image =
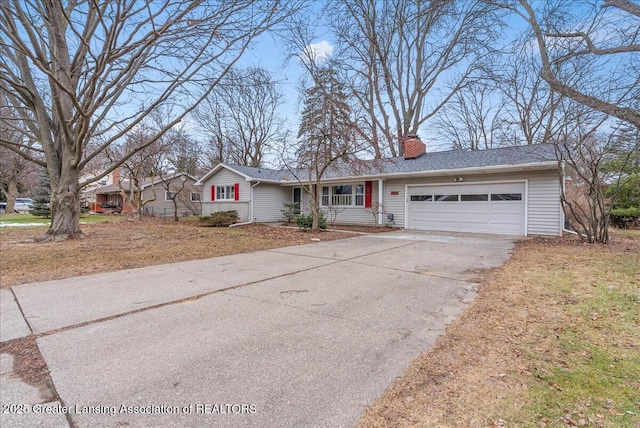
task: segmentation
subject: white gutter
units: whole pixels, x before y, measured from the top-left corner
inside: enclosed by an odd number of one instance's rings
[[[255,220],[253,216],[254,214],[254,199],[253,195],[254,191],[254,187],[260,184],[262,182],[258,180],[255,184],[251,185],[250,190],[250,221],[246,222],[233,224],[228,227],[234,227],[252,224],[256,221]]]

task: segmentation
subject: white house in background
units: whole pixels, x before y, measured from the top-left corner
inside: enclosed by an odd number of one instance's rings
[[[410,229],[517,235],[558,236],[562,234],[564,219],[560,198],[563,181],[552,144],[503,148],[480,151],[453,151],[426,153],[424,144],[418,138],[405,141],[405,157],[366,161],[343,165],[326,173],[318,192],[323,210],[331,210],[336,217],[336,224],[388,225]],[[308,211],[308,200],[295,176],[289,171],[231,165],[220,163],[195,184],[202,186],[202,211],[204,216],[219,211],[236,210],[242,222],[268,222],[281,221],[283,204],[292,201],[299,202],[303,211]],[[382,215],[372,215],[380,206]]]

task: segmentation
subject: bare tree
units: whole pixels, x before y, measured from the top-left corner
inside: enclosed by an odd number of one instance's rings
[[[295,168],[292,159],[285,163],[287,169],[296,177],[304,192],[309,198],[312,217],[312,229],[316,230],[319,226],[319,217],[321,202],[321,183],[325,174],[337,166],[339,162],[347,160],[358,151],[357,145],[344,86],[339,79],[335,70],[326,67],[316,68],[313,74],[314,84],[305,91],[304,106],[298,136],[298,144],[295,151]],[[330,205],[329,201],[324,205]]]
[[[589,1],[585,0],[566,2],[561,1],[545,2],[543,10],[536,10],[530,1],[519,0],[517,4],[503,4],[525,20],[532,31],[541,60],[541,76],[553,91],[591,108],[636,126],[640,128],[640,112],[632,105],[640,96],[640,68],[638,58],[640,50],[640,34],[638,30],[639,6],[631,1],[619,0]],[[583,81],[572,81],[573,71],[588,65],[594,72],[590,86]]]
[[[532,45],[528,41],[516,40],[507,51],[503,57],[502,64],[495,64],[491,74],[497,90],[502,94],[502,107],[497,125],[498,129],[496,136],[500,145],[527,145],[551,142],[551,136],[562,121],[556,107],[562,100],[562,96],[553,92],[540,77],[541,68],[539,59],[532,51]],[[584,76],[589,70],[583,70],[578,76]]]
[[[131,218],[135,221],[140,220],[145,205],[156,200],[157,196],[154,187],[156,178],[162,170],[169,144],[166,139],[155,139],[156,130],[143,124],[131,131],[123,144],[109,147],[106,151],[107,155],[115,162],[119,159],[127,158],[121,165],[122,172],[118,183],[123,200],[131,209]],[[151,183],[153,196],[143,200],[143,184]],[[147,143],[151,140],[152,144]]]
[[[277,141],[281,139],[283,130],[283,122],[276,110],[284,101],[283,95],[268,71],[261,68],[255,67],[244,70],[231,70],[222,82],[196,110],[195,114],[205,132],[209,135],[210,148],[213,160],[220,162],[225,161],[235,164],[256,167],[263,166],[264,157]]]
[[[498,100],[492,99],[492,94],[496,91],[493,87],[481,82],[476,82],[458,91],[446,106],[441,109],[434,124],[437,133],[441,140],[446,141],[451,149],[480,150],[492,148],[497,142],[494,135],[497,131],[501,106]]]
[[[176,106],[169,121],[148,142],[149,146],[175,125],[215,88],[255,38],[292,15],[304,0],[258,2],[251,0],[232,0],[221,2],[205,0],[105,0],[85,1],[7,0],[0,3],[0,91],[5,94],[14,111],[27,125],[27,129],[15,129],[25,134],[28,140],[37,141],[44,154],[44,159],[21,153],[23,157],[47,168],[52,188],[52,223],[44,239],[63,239],[81,236],[79,225],[79,190],[85,183],[79,181],[80,173],[92,159],[125,136],[150,114],[169,103]],[[0,144],[16,152],[25,147],[0,136]],[[109,168],[117,168],[133,153],[127,152]],[[97,140],[101,143],[89,149],[91,140]],[[111,172],[106,170],[95,181]]]
[[[35,182],[35,165],[30,162],[18,153],[0,145],[0,194],[4,194],[7,202],[6,211],[10,213],[14,211],[16,199],[19,193],[18,185],[24,185],[28,181]],[[31,141],[24,141],[24,136],[14,128],[25,126],[13,113],[6,102],[6,98],[0,93],[0,134],[6,140],[12,142],[12,144],[24,146],[18,150],[29,152],[30,155],[37,156],[36,151],[33,147],[34,143]]]
[[[640,146],[638,139],[619,139],[617,131],[607,133],[597,132],[598,127],[577,127],[577,129],[556,143],[558,156],[565,166],[569,179],[563,189],[561,197],[565,212],[582,238],[589,242],[609,243],[609,222],[610,214],[624,177],[620,172],[626,169],[631,161],[633,155],[638,153]]]
[[[495,38],[500,25],[494,6],[481,1],[437,1],[393,0],[381,2],[373,0],[341,0],[331,3],[328,14],[331,26],[338,40],[337,60],[349,77],[349,85],[358,106],[360,136],[372,146],[377,159],[389,154],[393,156],[402,155],[403,149],[400,143],[406,135],[418,135],[420,126],[432,117],[462,88],[478,66],[480,60],[489,50],[488,40]]]
[[[193,180],[185,173],[174,173],[168,174],[162,171],[159,171],[158,176],[159,180],[158,184],[164,191],[167,199],[171,201],[173,206],[174,221],[179,221],[179,207],[183,205],[184,202],[190,201],[190,196],[194,189]],[[193,213],[197,212],[193,208],[191,203],[184,205]]]
[[[163,138],[167,145],[166,158],[166,169],[176,172],[182,172],[194,176],[198,176],[203,174],[207,171],[205,162],[201,158],[202,148],[200,142],[193,138],[184,128],[170,130]]]
[[[36,182],[35,165],[14,152],[0,146],[0,191],[6,198],[7,203],[6,208],[6,212],[10,213],[14,211],[16,198],[19,196],[19,188],[32,187]]]

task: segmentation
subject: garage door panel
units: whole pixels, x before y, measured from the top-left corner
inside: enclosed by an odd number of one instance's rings
[[[471,223],[489,223],[491,217],[489,213],[475,213],[473,214],[469,213],[461,212],[458,216],[460,222]]]
[[[508,193],[516,191],[524,192],[524,183],[494,183],[489,186],[491,193]]]
[[[463,229],[468,232],[477,233],[487,233],[489,232],[489,228],[487,224],[486,223],[464,222],[460,222],[460,228]]]
[[[413,216],[415,217],[419,217],[425,215],[431,215],[433,211],[433,209],[429,206],[423,206],[411,205],[409,209]]]
[[[411,195],[421,195],[424,200],[430,194],[429,200],[418,201],[409,201],[408,206],[408,228],[416,229],[522,235],[524,234],[525,208],[524,183],[483,183],[470,185],[466,184],[435,186],[423,186],[409,187],[407,193],[410,199]],[[455,195],[456,201],[438,201],[436,195]]]

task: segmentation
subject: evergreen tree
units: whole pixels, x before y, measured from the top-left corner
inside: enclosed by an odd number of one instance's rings
[[[312,229],[316,230],[319,226],[320,201],[318,194],[321,184],[321,180],[326,171],[334,166],[340,161],[346,161],[357,152],[355,134],[351,118],[351,111],[344,85],[340,80],[335,70],[327,67],[317,69],[313,75],[314,85],[305,91],[304,104],[298,135],[299,142],[296,152],[299,166],[308,173],[308,177],[297,177],[309,199],[312,217]]]
[[[51,189],[49,177],[46,171],[42,171],[40,175],[38,185],[35,191],[32,208],[29,212],[33,215],[40,217],[51,218],[51,210],[50,206],[51,196]]]

